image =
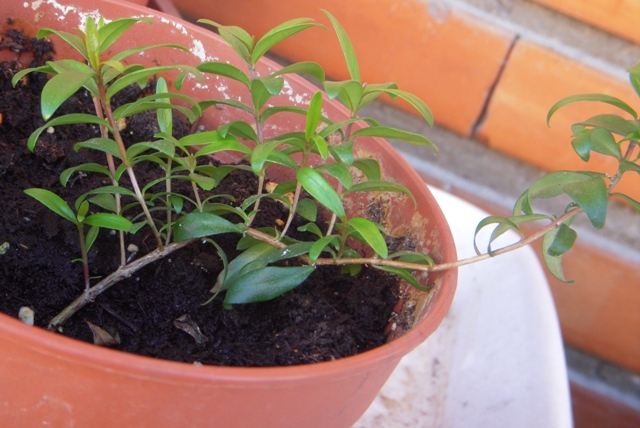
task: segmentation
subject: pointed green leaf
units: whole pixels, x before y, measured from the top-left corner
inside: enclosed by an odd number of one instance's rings
[[[96,226],[92,226],[86,235],[85,242],[85,248],[88,253],[91,249],[97,238],[99,231],[100,228]]]
[[[421,291],[428,291],[433,287],[426,287],[419,283],[415,277],[411,273],[411,271],[402,268],[386,266],[374,266],[376,269],[387,272],[391,273],[399,277],[417,289]]]
[[[554,239],[546,251],[551,256],[560,256],[566,252],[572,247],[575,242],[577,238],[577,233],[567,225],[561,224],[558,231],[555,235]]]
[[[276,248],[264,242],[258,242],[248,248],[229,263],[227,270],[219,274],[212,290],[210,291],[214,292],[226,290],[228,285],[233,282],[243,274],[248,272],[247,267],[250,263],[268,256],[276,251]]]
[[[316,221],[318,211],[316,203],[313,200],[306,198],[299,200],[296,209],[296,213],[307,220],[314,222]]]
[[[84,219],[83,224],[116,230],[129,231],[133,224],[127,219],[121,216],[115,214],[109,213],[98,213],[89,216]]]
[[[344,54],[347,66],[351,79],[360,81],[360,72],[354,49],[344,29],[334,16],[325,10],[322,10],[324,14],[328,17],[331,22],[338,37],[343,54]]]
[[[79,149],[84,148],[96,150],[109,154],[119,159],[122,159],[118,146],[116,142],[112,140],[101,138],[94,138],[83,142],[74,144],[74,150],[78,151]]]
[[[32,188],[24,190],[26,194],[34,198],[58,215],[75,224],[79,224],[74,212],[64,200],[54,193],[45,189]]]
[[[327,81],[324,82],[324,87],[327,94],[331,99],[339,98],[351,112],[355,112],[358,110],[363,94],[363,88],[361,82],[354,80],[347,81],[343,81],[339,82]]]
[[[596,152],[604,155],[613,157],[619,160],[623,159],[619,147],[612,135],[610,131],[602,128],[594,128],[590,134],[590,139],[591,149]]]
[[[398,183],[380,180],[371,180],[363,182],[354,185],[349,189],[344,192],[344,194],[355,192],[388,192],[403,193],[408,195],[414,202],[414,206],[417,207],[417,202],[415,198],[408,188]]]
[[[241,233],[244,229],[243,225],[236,225],[221,217],[214,214],[206,213],[192,212],[180,218],[176,223],[174,230],[175,241],[180,242],[195,238],[199,238],[216,234],[232,232]]]
[[[87,163],[89,164],[84,164],[64,170],[60,175],[60,181],[63,186],[66,186],[69,180],[73,173],[78,171],[91,172],[95,172],[103,174],[111,178],[111,174],[109,170],[105,167],[99,164],[91,163]]]
[[[139,18],[123,18],[112,21],[104,25],[99,28],[100,44],[100,54],[104,53],[123,33],[136,23],[142,21],[149,24],[153,24],[153,19],[145,17],[141,17]]]
[[[352,134],[352,138],[367,136],[385,138],[406,142],[418,145],[432,147],[435,153],[437,153],[437,148],[427,138],[422,135],[394,128],[383,126],[372,126],[367,128],[359,129]]]
[[[379,256],[385,260],[388,256],[388,249],[385,240],[377,226],[372,222],[364,218],[352,218],[348,220],[348,224],[359,233],[364,240],[375,252]]]
[[[206,62],[198,65],[197,69],[205,73],[213,74],[233,79],[244,84],[248,89],[251,84],[248,76],[242,71],[238,68],[230,64],[225,63],[221,62]]]
[[[329,175],[335,178],[348,190],[352,187],[353,183],[353,178],[348,168],[343,165],[339,164],[329,163],[321,164],[314,168],[318,172]]]
[[[320,121],[320,117],[322,112],[322,93],[318,91],[312,97],[310,102],[307,116],[306,120],[305,131],[305,140],[310,141],[315,134]]]
[[[297,178],[305,190],[319,202],[332,212],[337,215],[340,219],[344,219],[346,215],[340,197],[330,184],[324,179],[320,173],[311,168],[301,168],[297,174]]]
[[[612,196],[615,196],[620,198],[624,200],[632,206],[639,215],[640,213],[640,202],[637,201],[633,199],[626,195],[619,193],[612,193]]]
[[[578,125],[587,126],[598,128],[604,128],[612,132],[624,137],[640,130],[640,126],[635,120],[627,120],[617,115],[611,114],[602,114],[590,118],[585,121],[579,123]]]
[[[49,120],[61,104],[83,87],[87,81],[91,79],[95,73],[90,68],[88,72],[81,71],[68,67],[57,74],[50,79],[42,90],[41,99],[41,110],[44,121]]]
[[[238,278],[228,286],[224,301],[225,305],[252,303],[271,300],[295,288],[307,279],[307,278],[314,270],[313,266],[290,267],[278,267],[268,266],[263,268],[254,270]]]
[[[318,259],[322,252],[329,250],[331,252],[333,252],[331,247],[337,247],[340,242],[340,238],[336,235],[329,235],[321,238],[315,242],[309,252],[309,257],[312,262],[314,262]]]
[[[562,266],[562,255],[558,256],[554,256],[549,253],[549,249],[553,244],[554,240],[560,229],[559,228],[555,228],[544,235],[542,242],[542,254],[545,264],[551,273],[559,280],[566,283],[573,283],[573,281],[569,281],[565,278]]]
[[[81,38],[76,35],[67,32],[59,31],[54,30],[49,28],[45,28],[38,31],[37,38],[40,40],[51,35],[56,35],[62,39],[71,46],[83,56],[87,60],[89,60],[84,42]]]
[[[279,25],[266,33],[261,39],[256,42],[253,52],[251,54],[251,62],[254,64],[275,45],[280,42],[308,28],[321,25],[308,18],[298,18],[286,22]]]
[[[580,206],[588,217],[592,224],[597,229],[601,229],[605,223],[607,207],[608,189],[605,180],[601,177],[594,177],[587,180],[570,183],[564,186],[564,189],[577,205]]]
[[[206,191],[213,189],[217,185],[214,179],[210,177],[201,175],[200,174],[190,173],[188,177],[200,187]]]
[[[376,160],[372,159],[355,159],[352,166],[358,169],[364,173],[368,180],[381,180],[381,171],[380,164]]]
[[[37,141],[37,140],[43,131],[50,127],[54,127],[59,125],[63,125],[81,123],[91,123],[100,125],[108,128],[108,121],[89,114],[69,114],[52,119],[43,126],[37,129],[30,136],[27,143],[29,150],[33,150]]]
[[[110,212],[117,213],[117,206],[115,198],[112,194],[108,194],[99,194],[89,199],[89,203],[90,202]]]
[[[583,161],[588,162],[590,158],[591,148],[591,142],[589,133],[583,134],[573,139],[571,143],[574,150],[579,156]]]
[[[621,109],[630,114],[637,120],[637,114],[633,108],[617,98],[608,95],[600,94],[585,94],[583,95],[575,95],[564,98],[553,105],[549,111],[547,118],[547,123],[549,126],[550,119],[557,110],[567,105],[577,102],[582,102],[586,101],[593,102],[600,102],[609,104]]]
[[[244,30],[238,27],[232,26],[224,26],[213,21],[205,19],[201,19],[197,22],[211,25],[217,28],[220,35],[240,56],[247,64],[251,64],[251,56],[250,52],[253,48],[253,38]]]
[[[271,97],[279,94],[282,89],[284,82],[282,78],[276,77],[278,78],[258,78],[252,81],[250,89],[251,91],[252,100],[256,109],[260,110]]]
[[[274,77],[286,74],[306,74],[313,77],[322,83],[325,79],[325,75],[324,71],[320,65],[314,62],[306,61],[308,62],[300,62],[289,65],[271,74],[269,77]]]

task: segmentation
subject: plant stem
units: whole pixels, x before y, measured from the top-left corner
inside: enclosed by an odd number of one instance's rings
[[[151,263],[167,256],[175,251],[188,245],[195,240],[190,240],[181,242],[169,244],[161,249],[157,249],[135,261],[123,267],[118,268],[117,270],[92,287],[88,287],[83,293],[51,320],[48,326],[48,330],[54,330],[65,323],[68,319],[87,304],[93,301],[103,292],[118,282],[129,277],[142,268]]]
[[[116,169],[113,156],[107,152],[106,157],[108,166],[111,176],[111,182],[113,186],[118,187],[119,185],[116,179]],[[120,248],[120,265],[122,266],[126,265],[126,254],[124,236],[124,231],[118,231]],[[102,105],[99,99],[95,97],[93,97],[94,106],[96,111],[96,116],[100,118],[104,118],[104,114],[102,109]],[[116,210],[117,214],[121,215],[121,195],[117,193],[115,194]],[[108,129],[104,126],[100,124],[100,129],[102,138],[108,139]]]
[[[90,288],[90,274],[89,270],[88,257],[85,240],[84,226],[81,222],[77,226],[79,234],[81,253],[82,256],[83,272],[85,284],[85,291]]]
[[[580,207],[573,207],[564,214],[531,235],[515,243],[492,252],[452,262],[431,265],[403,262],[395,260],[391,260],[375,258],[339,258],[335,260],[331,258],[320,258],[314,261],[305,256],[299,258],[304,262],[311,265],[351,265],[355,264],[377,266],[385,266],[402,268],[411,270],[432,272],[445,270],[474,263],[516,250],[523,247],[527,246],[538,239],[542,237],[548,232],[583,211]],[[257,230],[249,228],[246,233],[254,238],[267,243],[280,249],[287,246],[273,237]]]

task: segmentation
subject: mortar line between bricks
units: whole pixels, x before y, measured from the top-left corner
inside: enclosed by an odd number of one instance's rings
[[[486,120],[488,110],[494,94],[501,81],[502,76],[508,64],[513,51],[520,38],[520,34],[515,34],[509,46],[493,81],[490,86],[481,109],[476,119],[470,129],[469,137],[474,138],[477,132],[482,126]]]

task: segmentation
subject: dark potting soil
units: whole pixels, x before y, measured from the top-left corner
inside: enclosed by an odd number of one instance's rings
[[[385,343],[385,329],[397,300],[397,285],[394,278],[373,269],[364,269],[355,277],[342,275],[338,268],[318,268],[303,285],[270,302],[235,306],[231,309],[223,309],[219,298],[205,306],[222,264],[213,246],[198,242],[148,266],[105,292],[75,315],[64,326],[62,334],[93,343],[90,322],[120,338],[120,345],[113,346],[122,351],[171,360],[233,366],[268,366],[300,364],[331,360],[362,352]],[[13,89],[10,80],[17,70],[51,59],[52,45],[32,39],[10,29],[0,41],[0,48],[15,52],[15,60],[0,64],[0,262],[0,311],[16,317],[21,306],[34,308],[36,325],[43,327],[84,290],[82,264],[72,261],[80,256],[77,228],[23,193],[24,189],[34,187],[50,189],[62,197],[72,206],[78,196],[87,191],[106,184],[105,177],[94,174],[75,174],[66,188],[59,184],[59,175],[66,168],[87,162],[104,163],[104,155],[87,150],[73,151],[73,144],[98,136],[98,129],[91,125],[60,126],[42,134],[33,153],[26,148],[26,140],[32,131],[42,125],[39,94],[47,78],[41,73],[32,73]],[[119,257],[117,234],[102,230],[89,256],[92,277],[104,277],[116,269]],[[236,171],[214,191],[233,195],[239,204],[258,187],[254,176],[241,171]],[[158,130],[153,116],[140,115],[128,121],[124,136],[131,141],[149,141]],[[277,218],[286,220],[286,213],[280,204],[264,199],[255,225],[273,226]],[[58,114],[81,111],[93,112],[93,102],[86,93],[79,92],[62,106]],[[134,235],[127,235],[126,242],[138,246],[137,258],[155,249],[155,239],[144,229]],[[174,324],[175,319],[188,315],[207,339],[201,344]],[[231,259],[236,255],[237,235],[223,235],[215,238]],[[133,88],[119,102],[135,99],[146,91]],[[138,172],[153,177],[163,172],[152,168]],[[190,128],[184,123],[176,132],[180,138]]]

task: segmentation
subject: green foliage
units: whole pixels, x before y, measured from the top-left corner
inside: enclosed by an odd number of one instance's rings
[[[491,216],[483,220],[476,229],[476,238],[479,231],[489,225],[496,225],[490,238],[487,253],[492,255],[498,252],[490,247],[494,240],[508,230],[513,230],[524,237],[524,233],[520,228],[521,224],[542,220],[550,220],[547,225],[521,242],[525,244],[542,236],[542,255],[546,265],[554,276],[564,282],[571,282],[566,279],[562,267],[562,256],[576,243],[577,233],[570,226],[575,214],[584,213],[596,230],[605,226],[608,200],[614,195],[628,203],[640,214],[640,204],[627,195],[613,191],[625,173],[640,174],[638,143],[640,136],[640,123],[636,111],[627,103],[617,98],[603,94],[586,94],[566,97],[556,103],[550,108],[547,118],[547,124],[559,110],[568,105],[579,102],[592,102],[608,104],[617,108],[623,113],[630,115],[631,119],[615,114],[600,114],[572,125],[572,146],[577,155],[587,163],[593,155],[609,157],[616,161],[617,169],[607,174],[588,171],[560,171],[552,172],[535,181],[518,199],[515,204],[512,217]],[[533,202],[538,199],[558,198],[563,197],[569,200],[564,214],[552,216],[534,213]],[[640,97],[640,64],[628,69],[631,84]],[[480,250],[476,247],[476,251],[480,254]]]

